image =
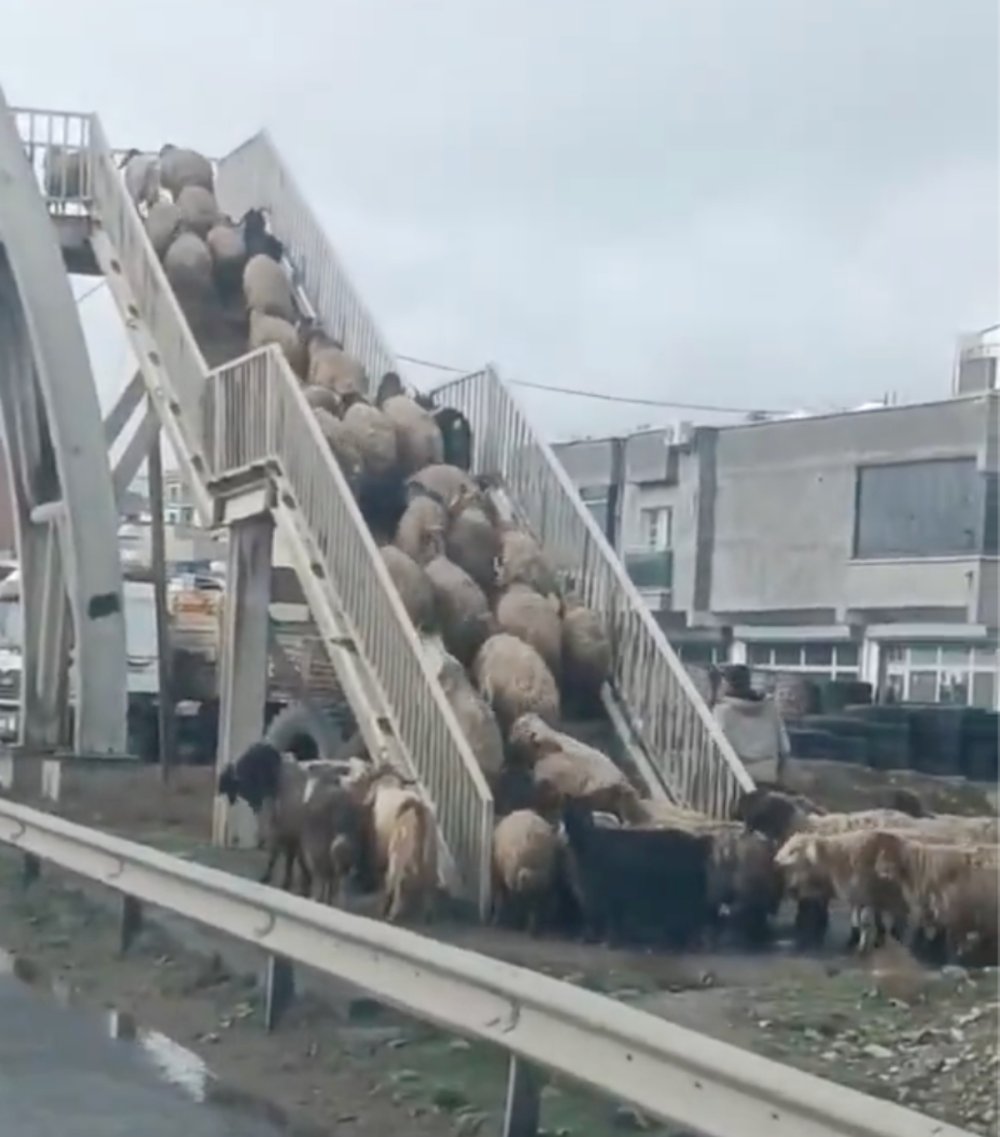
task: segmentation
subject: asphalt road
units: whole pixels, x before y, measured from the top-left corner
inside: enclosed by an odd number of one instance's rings
[[[157,1035],[143,1042],[114,1040],[100,1017],[63,1007],[10,976],[0,975],[0,1130],[23,1137],[274,1137],[280,1133],[263,1120],[196,1100],[197,1088],[203,1078],[199,1065],[184,1061],[188,1054]]]

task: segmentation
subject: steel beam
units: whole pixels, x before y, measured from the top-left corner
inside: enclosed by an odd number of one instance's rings
[[[219,746],[217,761],[218,770],[236,758],[251,744],[260,740],[263,732],[268,672],[270,582],[274,527],[273,519],[265,513],[232,523],[229,529],[227,577],[223,613],[223,639],[221,651]],[[218,845],[255,846],[257,838],[256,819],[242,800],[232,806],[223,798],[217,798],[213,818],[213,842]]]
[[[76,668],[75,749],[87,753],[124,753],[126,742],[127,667],[122,577],[117,538],[118,519],[102,420],[82,329],[54,227],[5,100],[0,91],[0,241],[5,253],[0,271],[0,307],[5,311],[3,413],[17,403],[23,415],[18,428],[36,445],[35,455],[25,445],[18,448],[18,470],[11,470],[23,496],[17,511],[24,580],[30,580],[24,554],[38,562],[30,511],[37,505],[61,499],[66,505],[65,520],[58,528],[64,591],[50,583],[43,601],[45,623],[57,618],[53,610],[70,601]],[[30,617],[25,604],[25,630],[43,616],[40,610]],[[40,469],[33,460],[41,455],[46,460]]]

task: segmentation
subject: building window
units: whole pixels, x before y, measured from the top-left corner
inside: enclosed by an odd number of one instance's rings
[[[682,662],[689,665],[712,666],[721,666],[728,662],[728,645],[702,642],[688,642],[674,645]]]
[[[167,500],[172,503],[177,503],[180,499],[180,487],[178,483],[174,482],[167,485]]]
[[[984,549],[984,538],[992,537],[985,526],[988,489],[987,478],[977,471],[974,457],[860,467],[857,472],[854,556],[858,558],[910,558],[978,554]]]
[[[990,710],[997,708],[998,661],[996,645],[974,647],[967,644],[925,644],[908,645],[892,644],[885,649],[886,684],[898,699],[913,702],[938,703],[977,707]]]
[[[672,547],[672,511],[671,507],[640,508],[639,519],[639,527],[640,545],[643,549],[651,551],[662,551]]]
[[[854,643],[798,642],[792,643],[749,643],[747,647],[747,662],[753,669],[765,672],[785,671],[838,679],[856,679],[858,674],[859,649]]]
[[[607,537],[610,519],[609,508],[609,486],[583,486],[578,489],[581,498],[603,534]]]

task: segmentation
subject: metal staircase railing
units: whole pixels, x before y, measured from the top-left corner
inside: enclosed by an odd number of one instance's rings
[[[465,412],[474,425],[477,470],[499,473],[515,507],[544,542],[562,568],[579,580],[585,598],[611,618],[615,651],[614,690],[626,733],[636,740],[670,796],[722,816],[736,795],[753,784],[616,557],[601,535],[550,449],[537,438],[509,393],[491,370],[440,388],[443,398]],[[346,348],[364,363],[372,381],[398,365],[316,219],[265,131],[219,161],[217,183],[222,204],[234,217],[255,206],[269,209],[271,226],[285,246],[301,287],[329,330],[341,336]]]
[[[53,214],[71,205],[90,214],[94,252],[125,319],[150,395],[184,468],[203,517],[219,522],[215,504],[220,484],[250,473],[274,486],[274,512],[299,556],[301,583],[321,627],[347,629],[347,637],[326,637],[342,654],[358,659],[379,725],[386,728],[434,804],[441,833],[467,888],[483,911],[488,903],[493,801],[478,765],[446,699],[352,495],[285,360],[273,345],[209,372],[123,184],[97,116],[90,116],[84,138],[76,149],[84,171],[80,184],[48,197]],[[26,146],[36,152],[49,144],[45,112],[34,112]]]
[[[441,401],[464,412],[473,427],[475,472],[496,477],[559,571],[568,577],[584,603],[605,615],[613,646],[612,688],[623,715],[669,791],[677,800],[716,816],[727,816],[735,798],[754,783],[715,721],[706,704],[550,447],[536,435],[513,396],[491,367],[437,388]]]

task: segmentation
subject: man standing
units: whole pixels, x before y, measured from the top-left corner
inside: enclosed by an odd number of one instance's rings
[[[730,665],[723,668],[719,697],[713,709],[713,714],[733,748],[755,781],[783,784],[790,750],[789,740],[780,715],[772,699],[752,689],[750,671],[745,665]]]

